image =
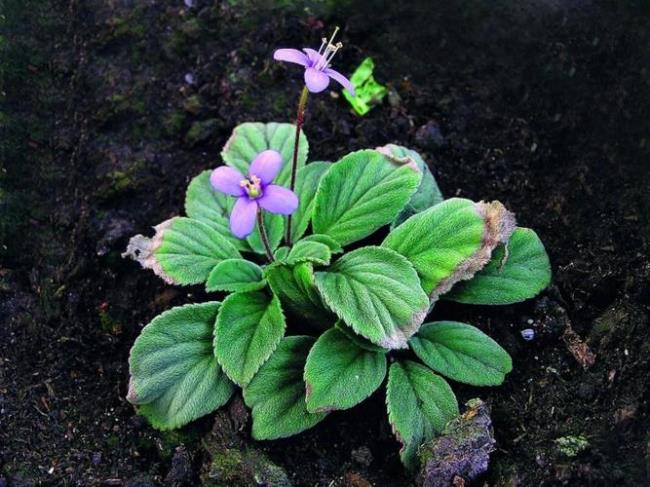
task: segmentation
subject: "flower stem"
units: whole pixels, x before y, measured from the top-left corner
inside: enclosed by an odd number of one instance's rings
[[[257,216],[257,220],[261,238],[263,244],[266,252],[267,258],[270,263],[275,261],[271,247],[269,243],[268,237],[265,226],[262,211],[258,208]]]
[[[300,133],[304,122],[304,115],[308,99],[309,91],[306,86],[304,86],[301,93],[298,105],[296,120],[296,129],[290,181],[290,187],[291,191],[294,191],[296,182],[297,164],[300,137]],[[285,239],[288,246],[292,246],[291,237],[292,216],[290,214],[287,219],[287,226],[285,235]]]

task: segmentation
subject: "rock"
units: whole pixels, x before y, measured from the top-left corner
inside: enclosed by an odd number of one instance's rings
[[[194,115],[198,115],[203,109],[203,103],[198,95],[192,95],[185,99],[183,105],[184,110]]]
[[[101,463],[102,459],[102,453],[100,452],[94,452],[91,457],[91,461],[94,466],[97,466]]]
[[[172,487],[178,487],[190,484],[192,475],[192,464],[191,457],[187,450],[184,446],[180,446],[175,449],[175,452],[172,458],[170,471],[165,478],[164,485]]]
[[[488,467],[490,454],[495,448],[495,443],[489,409],[487,405],[479,399],[472,399],[466,403],[467,409],[463,414],[448,424],[442,435],[422,445],[419,450],[419,454],[422,466],[417,479],[418,485],[422,487],[447,487],[451,485],[464,485],[464,479],[472,480],[486,471]]]
[[[290,487],[291,483],[285,471],[280,467],[271,462],[265,455],[254,449],[224,449],[212,452],[212,461],[207,471],[201,477],[202,486],[215,487],[229,485],[255,485],[267,487]]]
[[[135,228],[132,222],[124,218],[118,217],[111,217],[101,222],[99,229],[102,234],[97,243],[96,250],[97,255],[101,256],[106,255],[109,251],[118,247],[123,247],[123,240],[125,243],[127,237],[134,233]]]
[[[156,484],[150,476],[145,474],[140,475],[124,482],[124,487],[155,487]]]
[[[230,403],[226,410],[217,411],[214,425],[210,434],[204,439],[203,443],[210,457],[209,461],[204,467],[201,476],[201,484],[206,487],[252,485],[270,487],[290,487],[291,483],[285,471],[280,467],[271,462],[263,453],[256,449],[247,447],[243,432],[250,418],[249,413],[240,397],[236,396]]]
[[[357,449],[351,451],[351,455],[353,460],[361,465],[368,467],[373,461],[373,457],[372,453],[368,447],[363,446]]]
[[[358,472],[350,471],[345,474],[344,479],[345,483],[345,487],[372,487],[372,483],[371,483],[360,474]]]
[[[446,141],[440,130],[439,124],[435,121],[432,120],[418,128],[415,135],[415,141],[418,146],[424,149],[434,149],[439,148],[445,145]]]

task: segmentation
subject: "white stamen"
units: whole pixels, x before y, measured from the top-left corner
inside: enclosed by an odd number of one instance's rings
[[[322,42],[320,47],[318,51],[319,56],[322,52],[327,43],[327,39],[326,38],[322,38]]]
[[[342,48],[343,44],[339,41],[337,44],[333,44],[334,39],[336,35],[339,30],[339,27],[336,27],[330,39],[323,38],[321,46],[318,52],[320,57],[314,68],[320,71],[328,67],[330,62],[338,50]]]

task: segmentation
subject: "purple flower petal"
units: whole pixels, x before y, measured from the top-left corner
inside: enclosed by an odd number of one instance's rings
[[[270,184],[279,172],[282,167],[283,163],[282,155],[278,152],[274,150],[266,150],[259,153],[252,162],[249,168],[249,176],[258,176],[263,184]]]
[[[243,196],[238,199],[233,208],[230,217],[230,225],[231,231],[238,239],[243,239],[252,233],[255,226],[258,208],[258,204],[256,200],[250,200],[247,196]]]
[[[242,196],[244,189],[240,186],[240,182],[246,178],[238,171],[228,166],[221,166],[212,171],[210,178],[210,181],[214,189],[232,196]]]
[[[269,185],[264,190],[264,194],[257,201],[262,208],[272,213],[287,215],[292,214],[297,209],[299,201],[297,196],[289,189],[276,185]]]
[[[309,48],[304,48],[303,50],[307,55],[309,62],[309,66],[313,66],[316,65],[321,58],[322,57],[318,52],[313,49]]]
[[[309,66],[305,71],[304,77],[306,85],[310,92],[315,93],[321,92],[326,89],[329,84],[330,79],[328,75]]]
[[[278,61],[289,62],[299,64],[305,67],[309,65],[309,60],[307,56],[299,50],[295,49],[278,49],[273,53],[273,58]]]
[[[353,86],[349,80],[344,76],[340,73],[330,68],[325,68],[323,72],[343,86],[352,96],[355,96],[355,91]]]

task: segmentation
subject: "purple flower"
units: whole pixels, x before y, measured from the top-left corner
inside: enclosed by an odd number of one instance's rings
[[[230,227],[233,234],[240,239],[247,237],[254,229],[257,214],[260,208],[272,213],[287,215],[291,214],[298,208],[298,197],[290,190],[271,183],[281,169],[283,162],[281,154],[274,150],[265,150],[257,155],[250,165],[247,177],[243,176],[239,171],[227,166],[222,166],[215,169],[210,176],[210,182],[216,190],[238,198],[232,210],[230,217]]]
[[[348,79],[340,73],[330,68],[330,63],[337,51],[343,46],[342,43],[333,44],[334,37],[338,31],[338,26],[329,41],[325,38],[322,39],[322,43],[318,52],[309,48],[303,48],[304,53],[299,50],[285,48],[276,50],[273,55],[275,60],[289,62],[299,64],[305,67],[304,79],[308,90],[313,93],[317,93],[321,92],[327,88],[331,78],[340,84],[353,96],[355,96],[354,88]]]

